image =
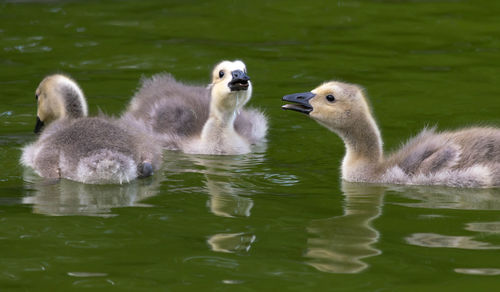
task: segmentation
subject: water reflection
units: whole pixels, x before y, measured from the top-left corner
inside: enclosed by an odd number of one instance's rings
[[[396,191],[406,198],[418,201],[419,202],[405,203],[399,203],[404,206],[419,208],[444,209],[469,210],[500,210],[500,189],[467,189],[444,187],[416,186],[412,187],[406,186],[394,186],[389,189]]]
[[[466,230],[478,232],[487,233],[491,233],[495,234],[496,233],[500,233],[500,222],[471,222],[473,223],[468,223],[465,228]]]
[[[414,208],[441,209],[470,210],[500,210],[500,189],[466,189],[439,187],[391,187],[391,189],[397,191],[407,198],[417,201],[409,203],[397,203],[401,205]],[[428,248],[446,248],[472,250],[499,250],[500,246],[484,241],[484,234],[496,234],[500,233],[500,222],[495,221],[491,222],[470,222],[465,224],[465,230],[480,233],[479,235],[448,235],[424,232],[420,233],[414,233],[404,238],[408,244]],[[496,275],[500,274],[500,270],[496,268],[484,267],[472,267],[468,268],[463,267],[459,268],[455,268],[454,272],[461,274],[476,275]]]
[[[470,249],[476,250],[491,249],[500,249],[500,246],[496,246],[485,242],[474,240],[472,236],[448,236],[439,234],[429,233],[415,233],[405,239],[410,244],[425,247],[430,247],[434,248],[441,247],[449,248]]]
[[[217,216],[224,217],[249,217],[254,204],[252,199],[248,196],[258,192],[257,185],[253,182],[261,176],[258,172],[254,172],[255,167],[264,162],[264,154],[260,153],[254,153],[242,156],[223,156],[201,155],[192,155],[180,154],[176,152],[166,153],[166,158],[169,162],[166,167],[171,171],[180,173],[185,172],[197,172],[203,175],[202,182],[204,186],[202,190],[209,194],[207,204],[210,212]]]
[[[419,202],[405,203],[397,203],[400,205],[416,208],[441,209],[472,210],[500,210],[500,189],[467,189],[440,187],[429,187],[422,186],[418,187],[391,187],[391,189],[399,192],[405,197]],[[416,233],[407,237],[406,240],[409,244],[427,247],[439,247],[469,249],[498,249],[500,246],[495,246],[485,242],[474,240],[472,236],[453,236],[431,233]],[[465,230],[487,233],[496,233],[500,232],[500,222],[471,222],[466,224]]]
[[[248,252],[250,249],[253,242],[255,241],[256,237],[255,235],[242,233],[234,233],[232,234],[216,234],[210,237],[207,241],[211,249],[216,252],[232,253],[237,252]]]
[[[251,195],[258,192],[258,187],[253,181],[261,179],[261,173],[255,171],[256,166],[261,165],[264,160],[264,151],[258,151],[247,155],[233,156],[191,155],[174,152],[166,153],[167,168],[171,171],[179,173],[193,172],[202,174],[203,191],[208,193],[207,206],[212,214],[216,216],[236,219],[250,216],[254,203],[250,196]],[[238,232],[234,233],[220,233],[209,236],[207,242],[212,251],[225,253],[240,252],[247,252],[256,238],[254,234],[250,234],[243,232]]]
[[[223,157],[205,156],[195,156],[191,157],[194,163],[204,168],[204,182],[206,189],[210,196],[207,202],[207,206],[214,215],[224,217],[249,217],[254,204],[252,199],[244,195],[249,195],[249,190],[255,190],[255,185],[249,185],[242,179],[246,172],[250,171],[252,166],[262,162],[263,158],[263,154],[252,154],[244,157],[228,156]],[[236,233],[221,233],[212,235],[208,238],[207,242],[212,251],[228,253],[239,252],[248,252],[256,238],[254,234]]]
[[[139,202],[158,193],[158,187],[161,181],[161,175],[155,175],[147,179],[136,180],[128,184],[118,185],[96,185],[84,184],[67,180],[47,180],[40,177],[35,174],[30,170],[26,169],[23,174],[27,195],[23,198],[22,203],[33,205],[33,212],[39,214],[58,216],[78,215],[112,217],[112,208],[134,206],[148,206]]]
[[[482,268],[458,268],[454,270],[456,273],[474,275],[478,275],[493,276],[500,275],[500,269]]]
[[[379,238],[379,232],[372,227],[372,221],[379,217],[382,212],[384,193],[384,188],[366,184],[359,184],[343,182],[342,187],[343,195],[345,196],[344,205],[344,214],[340,216],[312,221],[309,225],[307,229],[311,236],[307,242],[308,248],[305,257],[311,258],[306,262],[320,271],[332,273],[358,273],[364,270],[369,266],[363,259],[381,254],[381,251],[374,247]]]
[[[242,217],[250,217],[255,203],[250,196],[260,193],[268,185],[274,188],[277,184],[287,186],[294,185],[297,181],[296,176],[271,173],[262,166],[265,161],[265,143],[256,147],[252,153],[246,155],[230,156],[196,155],[190,155],[177,152],[166,153],[167,168],[171,171],[179,173],[186,172],[194,172],[203,174],[202,182],[204,186],[204,191],[208,193],[207,206],[212,214],[219,217],[232,218],[236,220]],[[219,233],[209,236],[207,243],[212,251],[225,253],[248,252],[256,239],[255,234],[243,232]]]
[[[414,208],[444,209],[485,210],[500,210],[500,189],[464,189],[440,187],[414,186],[381,186],[366,184],[360,184],[343,182],[342,189],[344,197],[344,214],[340,216],[312,221],[307,228],[310,237],[307,242],[307,250],[305,256],[309,258],[308,264],[323,272],[336,273],[358,273],[370,266],[362,259],[381,254],[381,251],[374,247],[379,238],[379,232],[372,227],[372,221],[379,217],[382,213],[384,194],[388,191],[396,192],[406,198],[417,201],[409,203],[395,203],[393,204]],[[424,247],[433,247],[481,250],[500,249],[499,246],[475,239],[471,236],[453,236],[423,232],[409,235],[405,239],[408,244]],[[500,233],[500,222],[472,222],[466,224],[465,230],[486,233]],[[490,273],[492,269],[475,269],[472,273],[481,273],[488,270],[484,273]],[[462,269],[461,273],[467,273],[468,269]]]
[[[204,159],[198,158],[197,163],[204,165],[206,169],[204,176],[204,181],[206,189],[210,196],[208,200],[207,205],[212,213],[217,216],[226,217],[249,217],[251,214],[251,210],[254,204],[251,198],[244,196],[240,196],[246,194],[245,189],[238,187],[238,178],[226,174],[228,173],[219,174],[220,168],[223,167],[229,167],[234,168],[236,164],[227,164],[223,161],[218,161],[210,159]]]

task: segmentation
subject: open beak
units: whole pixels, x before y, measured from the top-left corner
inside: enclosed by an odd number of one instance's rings
[[[37,115],[36,127],[35,125],[34,133],[36,134],[40,133],[40,132],[42,129],[44,125],[44,124]]]
[[[316,96],[315,95],[315,94],[311,92],[306,92],[302,93],[297,93],[284,96],[281,100],[291,102],[294,104],[286,104],[282,106],[282,109],[287,110],[291,110],[300,112],[305,114],[309,114],[312,110],[313,112],[313,107],[310,105],[309,100]]]
[[[250,77],[245,73],[241,70],[235,70],[231,72],[232,76],[232,80],[230,81],[228,85],[231,91],[236,91],[247,90],[249,86],[249,83]]]

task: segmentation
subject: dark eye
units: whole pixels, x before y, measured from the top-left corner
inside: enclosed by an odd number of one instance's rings
[[[37,100],[39,99],[39,95],[37,94],[35,94],[36,101]]]
[[[219,72],[219,76],[221,79],[224,75],[224,72],[225,71],[221,70]]]
[[[334,102],[335,101],[335,97],[332,95],[327,95],[326,98],[329,102]]]

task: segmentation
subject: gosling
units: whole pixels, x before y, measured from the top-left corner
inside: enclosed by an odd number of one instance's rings
[[[135,124],[124,119],[119,122],[103,116],[88,118],[88,107],[83,92],[74,80],[64,75],[56,74],[44,78],[36,90],[37,107],[37,120],[34,133],[41,133],[37,141],[24,147],[20,161],[22,165],[30,167],[40,176],[51,179],[58,179],[63,178],[84,183],[97,184],[111,184],[128,182],[138,177],[147,177],[160,167],[161,159],[161,149],[150,135],[145,134],[143,129],[138,128]]]
[[[500,129],[493,127],[476,127],[466,128],[456,131],[436,132],[434,128],[426,129],[403,145],[401,149],[387,156],[383,154],[381,136],[362,89],[356,85],[333,81],[323,84],[309,92],[286,95],[282,99],[293,104],[283,104],[282,109],[296,111],[306,114],[342,138],[345,144],[346,152],[341,169],[343,179],[352,182],[363,182],[420,185],[444,185],[454,187],[463,187],[480,188],[500,186]]]
[[[143,80],[142,86],[132,99],[128,108],[123,117],[137,122],[146,126],[150,132],[162,140],[162,145],[168,150],[180,150],[186,153],[200,154],[232,155],[249,153],[252,145],[256,144],[264,140],[267,132],[267,117],[257,109],[243,109],[244,105],[250,100],[253,88],[244,63],[238,60],[233,62],[229,61],[224,61],[215,66],[212,73],[212,83],[207,87],[186,85],[177,81],[170,74],[158,74],[149,79]]]

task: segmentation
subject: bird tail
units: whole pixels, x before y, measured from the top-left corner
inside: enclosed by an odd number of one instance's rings
[[[137,177],[137,167],[133,159],[129,156],[108,150],[100,150],[87,157],[80,159],[77,169],[77,180],[85,183],[96,184],[106,184],[127,183]]]
[[[138,176],[142,178],[152,176],[154,171],[153,166],[151,163],[147,162],[143,162],[138,166],[137,170],[138,172]]]

